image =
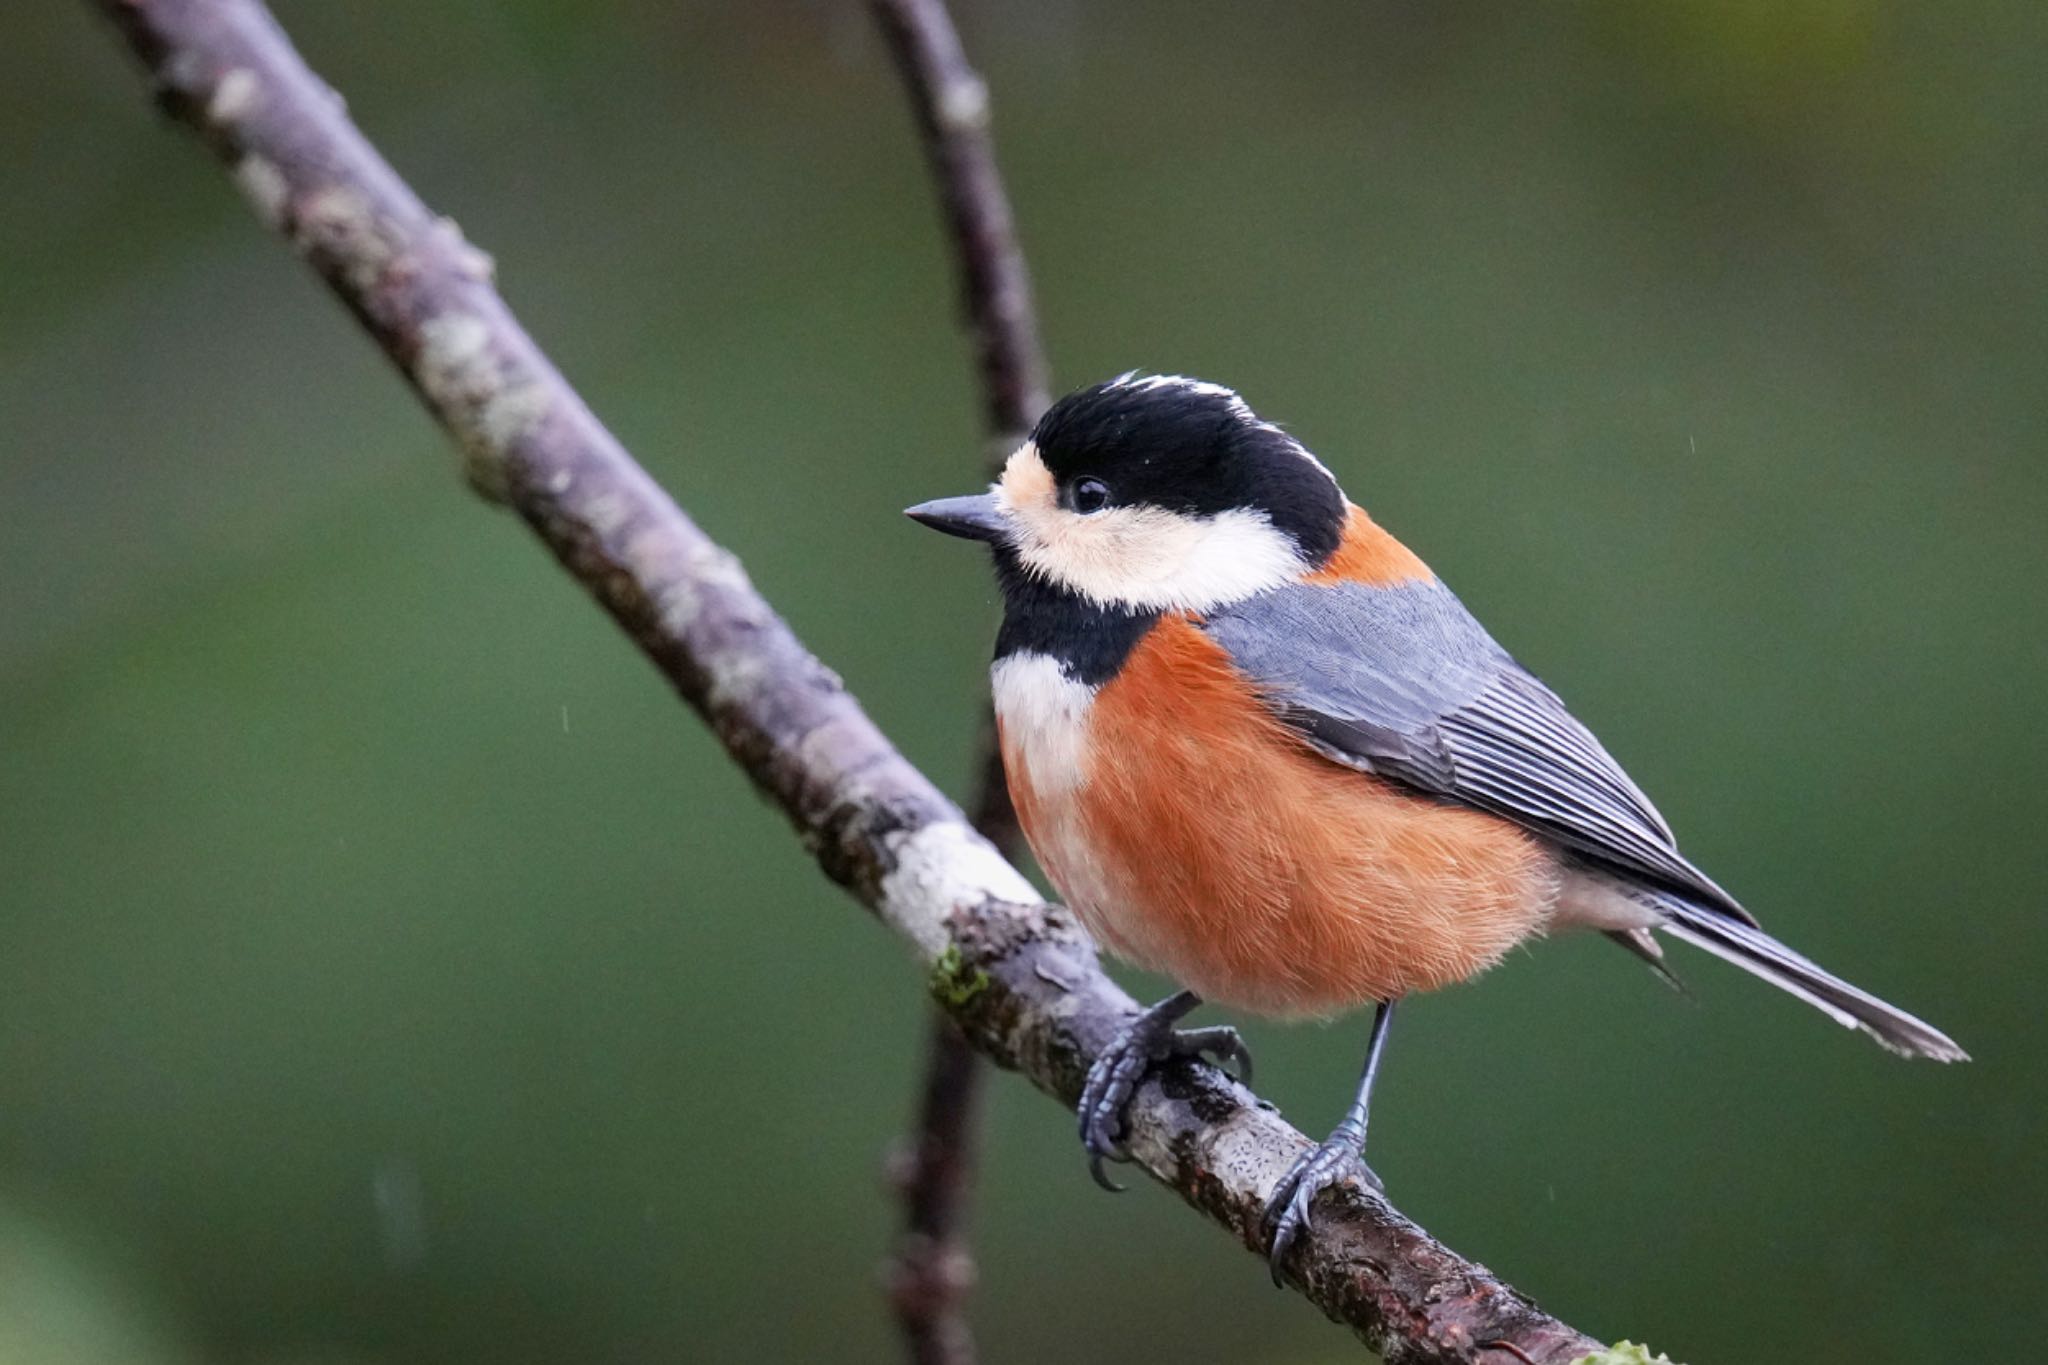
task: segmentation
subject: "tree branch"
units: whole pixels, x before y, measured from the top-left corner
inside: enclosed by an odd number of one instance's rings
[[[942,0],[871,0],[871,6],[911,99],[960,269],[962,308],[976,342],[992,462],[1006,455],[1028,432],[1049,402],[1045,361],[1040,348],[1028,274],[988,132],[989,102],[987,87],[967,61]]]
[[[994,153],[986,84],[970,66],[943,0],[872,0],[871,7],[916,118],[958,272],[963,320],[975,341],[991,475],[1036,422],[1050,400],[1028,272]],[[927,1044],[927,1071],[915,1134],[905,1141],[897,1173],[905,1207],[905,1224],[889,1275],[894,1305],[915,1365],[971,1365],[976,1356],[963,1302],[975,1275],[964,1222],[972,1180],[976,1119],[985,1082],[984,1070],[958,1028],[942,1014],[934,1020]],[[1012,860],[1023,842],[1005,778],[991,714],[985,713],[977,748],[973,827]]]
[[[823,869],[906,940],[929,969],[933,991],[980,1050],[1071,1106],[1088,1062],[1133,1011],[1065,910],[1047,904],[885,740],[832,673],[811,656],[749,583],[737,560],[700,531],[628,456],[534,345],[489,284],[490,265],[447,220],[435,218],[365,140],[256,0],[97,0],[150,70],[165,110],[203,135],[264,221],[287,237],[377,340],[463,451],[472,484],[515,510],[710,726],[759,788],[785,812]],[[1360,1189],[1337,1189],[1318,1201],[1316,1228],[1287,1263],[1293,1283],[1392,1362],[1567,1362],[1597,1346]],[[1255,1251],[1263,1244],[1259,1210],[1305,1138],[1213,1067],[1184,1062],[1147,1081],[1131,1105],[1131,1147],[1143,1167]]]
[[[949,1016],[935,1008],[928,1041],[926,1067],[915,1130],[900,1142],[889,1172],[904,1205],[904,1224],[885,1274],[890,1298],[914,1365],[972,1365],[977,1358],[964,1301],[975,1280],[975,1267],[966,1237],[965,1214],[972,1187],[976,1129],[987,1068]]]

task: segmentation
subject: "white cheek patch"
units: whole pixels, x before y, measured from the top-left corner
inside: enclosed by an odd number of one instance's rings
[[[1056,798],[1076,790],[1087,779],[1087,728],[1095,689],[1067,677],[1058,661],[1047,655],[1023,651],[998,660],[991,672],[994,706],[1007,743],[1019,758],[1031,788],[1043,798]]]
[[[1263,513],[1237,509],[1208,518],[1155,509],[1123,507],[1085,516],[1055,508],[1046,517],[1027,519],[1028,532],[1016,546],[1020,560],[1029,568],[1100,604],[1199,613],[1289,582],[1307,570],[1292,541],[1272,526]]]
[[[1263,512],[1237,508],[1214,516],[1197,516],[1154,507],[1114,507],[1086,516],[1057,506],[1051,477],[1034,447],[1027,443],[1012,458],[996,491],[1013,527],[1012,546],[1024,567],[1099,604],[1133,609],[1202,612],[1295,580],[1308,569],[1292,539],[1275,528]]]

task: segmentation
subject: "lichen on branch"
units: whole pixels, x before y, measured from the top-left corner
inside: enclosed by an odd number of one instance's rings
[[[977,1049],[1071,1105],[1088,1064],[1137,1007],[1104,973],[1070,915],[1045,901],[890,744],[832,673],[810,654],[748,580],[736,557],[705,535],[625,452],[528,336],[492,286],[489,260],[428,209],[360,133],[257,0],[96,0],[147,68],[163,108],[206,140],[264,223],[285,236],[371,334],[463,451],[471,482],[516,513],[714,731],[735,762],[786,815],[821,868],[909,944],[926,969],[947,963],[947,1006]],[[1602,1349],[1363,1190],[1339,1187],[1318,1203],[1315,1225],[1286,1266],[1294,1286],[1395,1365],[1564,1364]],[[1232,1079],[1205,1064],[1176,1062],[1145,1082],[1129,1108],[1130,1146],[1140,1165],[1252,1250],[1263,1250],[1262,1206],[1306,1139]]]

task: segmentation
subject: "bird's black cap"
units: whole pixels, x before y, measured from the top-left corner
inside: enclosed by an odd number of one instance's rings
[[[1211,516],[1235,509],[1259,510],[1300,545],[1305,560],[1317,565],[1335,551],[1347,515],[1346,499],[1328,472],[1285,432],[1257,417],[1238,394],[1222,386],[1176,377],[1127,375],[1068,394],[1048,409],[1032,433],[1038,452],[1064,494],[1076,480],[1094,477],[1108,486],[1111,505],[1150,505],[1185,513]]]

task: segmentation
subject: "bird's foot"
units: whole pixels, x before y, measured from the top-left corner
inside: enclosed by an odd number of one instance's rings
[[[1174,1058],[1207,1055],[1220,1064],[1227,1059],[1235,1063],[1238,1079],[1249,1085],[1253,1063],[1248,1049],[1234,1027],[1216,1026],[1180,1031],[1172,1023],[1192,1006],[1175,996],[1139,1014],[1118,1035],[1091,1066],[1077,1109],[1081,1137],[1094,1181],[1107,1190],[1118,1193],[1124,1188],[1108,1178],[1103,1167],[1104,1159],[1122,1162],[1132,1159],[1125,1145],[1126,1106],[1152,1065]]]
[[[1295,1241],[1311,1227],[1310,1207],[1317,1195],[1329,1188],[1346,1183],[1357,1174],[1374,1191],[1384,1191],[1383,1181],[1362,1160],[1363,1133],[1341,1127],[1322,1143],[1298,1156],[1277,1186],[1266,1207],[1263,1222],[1273,1230],[1268,1256],[1269,1269],[1276,1287],[1282,1284],[1282,1262]]]

